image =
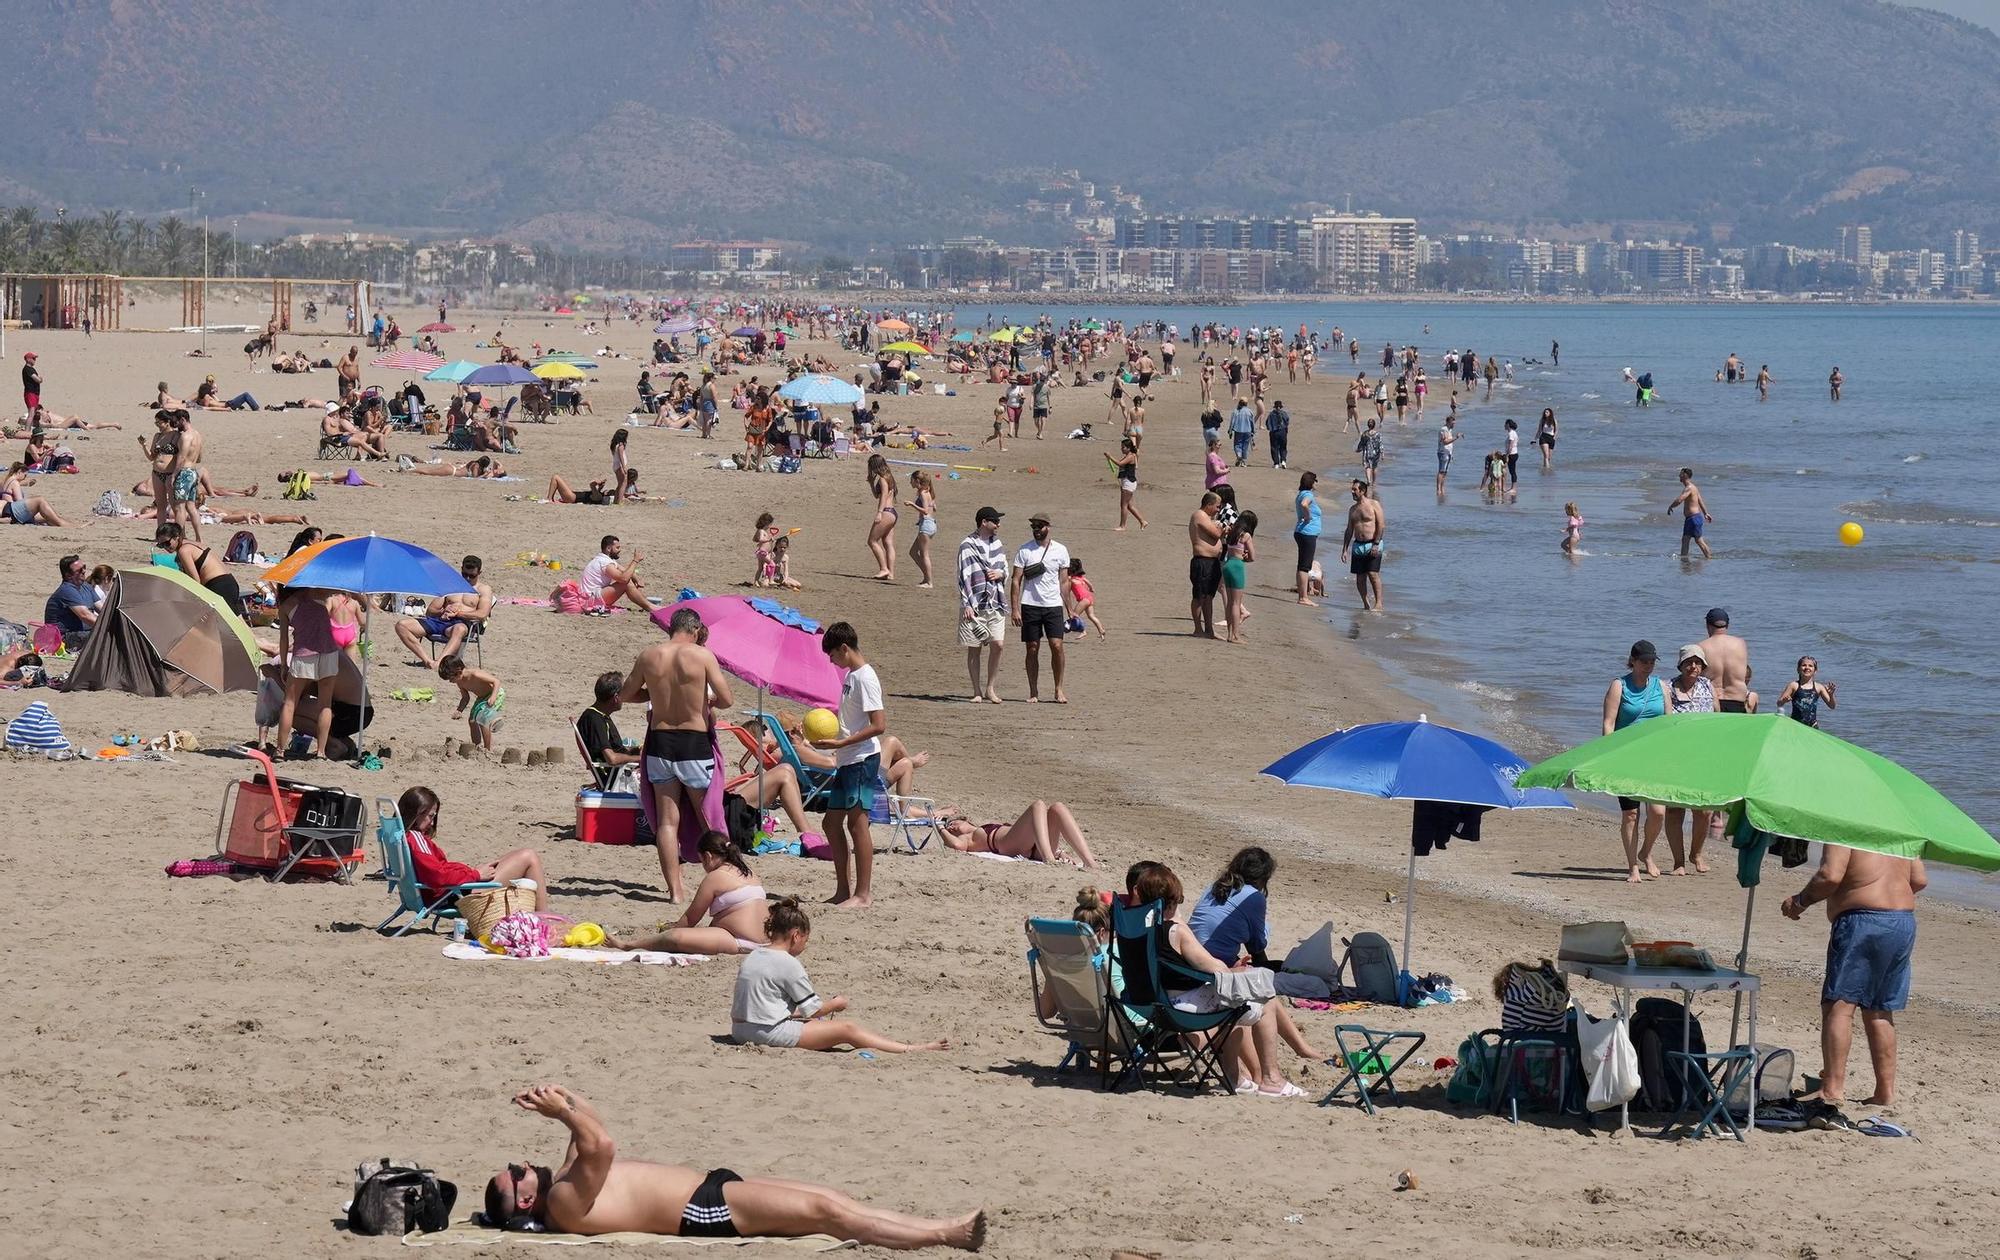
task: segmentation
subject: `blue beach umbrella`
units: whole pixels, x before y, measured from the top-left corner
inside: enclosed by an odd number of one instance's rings
[[[863,397],[862,389],[829,374],[809,374],[790,381],[776,391],[779,397],[812,405],[826,405],[843,406],[857,404]]]
[[[1562,793],[1546,788],[1521,789],[1515,782],[1529,763],[1499,743],[1421,719],[1417,721],[1367,724],[1333,732],[1287,754],[1260,772],[1288,784],[1414,802],[1413,833],[1426,805],[1462,806],[1477,809],[1573,808]],[[1400,992],[1407,997],[1414,910],[1416,851],[1414,833],[1407,878]]]
[[[442,365],[426,374],[424,379],[431,381],[439,381],[455,383],[461,383],[474,372],[478,371],[481,365],[467,360],[459,360]]]
[[[482,366],[466,376],[460,383],[471,386],[494,386],[509,387],[538,382],[539,378],[518,364],[509,363]]]

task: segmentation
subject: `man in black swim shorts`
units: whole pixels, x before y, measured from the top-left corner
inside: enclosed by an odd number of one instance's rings
[[[486,1184],[481,1222],[492,1228],[592,1236],[626,1232],[685,1237],[799,1237],[818,1233],[867,1245],[902,1250],[941,1246],[977,1251],[985,1242],[986,1220],[983,1210],[950,1220],[917,1218],[865,1205],[831,1188],[794,1181],[740,1176],[722,1167],[703,1175],[689,1168],[620,1157],[601,1119],[587,1100],[557,1084],[532,1087],[512,1099],[516,1106],[563,1123],[571,1136],[567,1157],[560,1168],[510,1162]]]
[[[1217,519],[1222,498],[1212,490],[1205,493],[1196,512],[1190,517],[1189,530],[1192,552],[1189,569],[1191,588],[1191,618],[1194,624],[1193,635],[1214,638],[1213,603],[1222,581],[1222,547],[1223,529]]]

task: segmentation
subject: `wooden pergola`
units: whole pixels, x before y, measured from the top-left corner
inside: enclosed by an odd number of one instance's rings
[[[78,329],[86,317],[98,331],[119,329],[124,306],[123,279],[116,275],[92,273],[76,274],[44,274],[10,273],[0,276],[0,285],[4,285],[4,311],[8,318],[21,320],[30,328]]]
[[[6,315],[34,328],[78,329],[87,315],[96,331],[121,330],[126,283],[179,287],[181,298],[181,327],[203,326],[208,288],[214,285],[242,286],[269,285],[270,315],[282,333],[292,330],[295,286],[304,285],[310,289],[347,288],[353,310],[365,310],[368,281],[355,279],[326,280],[285,277],[235,278],[231,277],[145,276],[126,277],[108,274],[41,274],[11,273],[0,275]]]

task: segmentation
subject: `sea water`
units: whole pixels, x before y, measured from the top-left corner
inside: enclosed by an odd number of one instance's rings
[[[1378,493],[1387,516],[1386,614],[1363,616],[1332,542],[1357,458],[1348,452],[1323,472],[1329,621],[1381,660],[1433,717],[1486,730],[1534,759],[1599,735],[1603,697],[1635,639],[1651,639],[1669,676],[1679,647],[1702,639],[1704,611],[1720,605],[1750,646],[1755,688],[1768,712],[1804,654],[1818,658],[1821,679],[1838,682],[1839,709],[1820,708],[1821,727],[1901,763],[1949,796],[1988,832],[2000,832],[2000,635],[2000,449],[1992,390],[2000,306],[1444,304],[1384,302],[1092,310],[1097,317],[1199,323],[1342,329],[1363,344],[1358,366],[1377,378],[1383,342],[1420,347],[1431,386],[1424,417],[1399,430],[1391,408]],[[1445,496],[1434,493],[1436,434],[1452,392],[1440,362],[1449,346],[1514,364],[1491,400],[1463,413]],[[1714,559],[1679,558],[1681,519],[1664,514],[1689,466],[1714,516],[1707,533]],[[1478,492],[1481,455],[1502,448],[1505,418],[1520,425],[1519,492],[1491,501]],[[1241,499],[1273,522],[1288,521],[1292,479],[1277,473],[1237,477]],[[1543,473],[1534,435],[1542,407],[1554,407],[1560,426],[1553,471]],[[1578,557],[1560,554],[1566,500],[1587,520]],[[1652,373],[1657,395],[1650,408],[1636,407],[1623,368]],[[1292,405],[1295,425],[1341,422],[1337,400],[1317,409]],[[1322,356],[1317,378],[1352,378],[1346,348]],[[1714,379],[1733,351],[1747,376],[1735,386]],[[1838,527],[1851,519],[1867,533],[1859,547],[1842,546]],[[996,318],[1032,321],[1037,308],[993,307]],[[1764,364],[1776,379],[1766,402],[1751,383]],[[1837,365],[1845,378],[1841,402],[1831,401],[1826,378]],[[958,306],[961,327],[985,318],[985,306]],[[1154,410],[1154,428],[1179,422]],[[1286,397],[1282,372],[1269,390]]]

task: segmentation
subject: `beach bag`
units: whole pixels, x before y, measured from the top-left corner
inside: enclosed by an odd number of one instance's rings
[[[1796,1074],[1795,1056],[1791,1049],[1758,1044],[1752,1047],[1754,1055],[1754,1068],[1739,1077],[1729,1096],[1728,1105],[1731,1112],[1747,1115],[1753,1090],[1759,1106],[1769,1103],[1790,1100]]]
[[[1400,989],[1394,949],[1385,938],[1375,932],[1362,932],[1342,941],[1347,946],[1344,964],[1351,987],[1360,999],[1381,1004],[1396,1005],[1400,1004]]]
[[[1562,928],[1558,958],[1562,960],[1615,965],[1628,963],[1633,937],[1623,921],[1599,921],[1586,923],[1566,925]]]
[[[463,895],[456,903],[457,912],[467,923],[470,937],[486,940],[499,922],[510,914],[534,911],[536,898],[533,891],[509,886],[504,888],[479,890]]]
[[[1585,1102],[1588,1111],[1595,1112],[1623,1105],[1637,1095],[1641,1085],[1637,1053],[1623,1021],[1615,1018],[1601,1020],[1591,1017],[1578,1007],[1576,1028],[1584,1072],[1589,1084]]]
[[[550,601],[557,612],[572,615],[582,615],[590,605],[580,584],[573,580],[566,580],[557,586],[551,594]]]
[[[412,1232],[440,1232],[448,1228],[458,1192],[454,1183],[439,1178],[431,1170],[385,1158],[358,1165],[347,1221],[350,1231],[361,1236],[402,1236]]]
[[[308,471],[298,471],[288,480],[282,492],[282,499],[294,501],[310,500],[316,498],[311,490],[312,476]]]
[[[759,812],[743,796],[733,793],[724,793],[724,813],[727,832],[732,843],[738,850],[747,853],[754,844],[760,823]]]
[[[251,563],[257,553],[257,541],[254,533],[248,530],[239,530],[232,535],[225,550],[225,561],[234,564]]]
[[[1446,1089],[1446,1100],[1453,1104],[1465,1106],[1477,1105],[1484,1096],[1486,1057],[1481,1039],[1475,1036],[1466,1038],[1459,1045],[1456,1067]]]
[[[123,517],[125,513],[120,493],[115,490],[104,491],[92,509],[92,515],[114,518]]]
[[[1635,1005],[1628,1032],[1638,1057],[1641,1097],[1644,1110],[1664,1114],[1678,1113],[1688,1104],[1688,1088],[1682,1065],[1668,1066],[1667,1055],[1674,1052],[1701,1054],[1707,1050],[1699,1019],[1687,1014],[1683,1005],[1667,998],[1641,998]]]

